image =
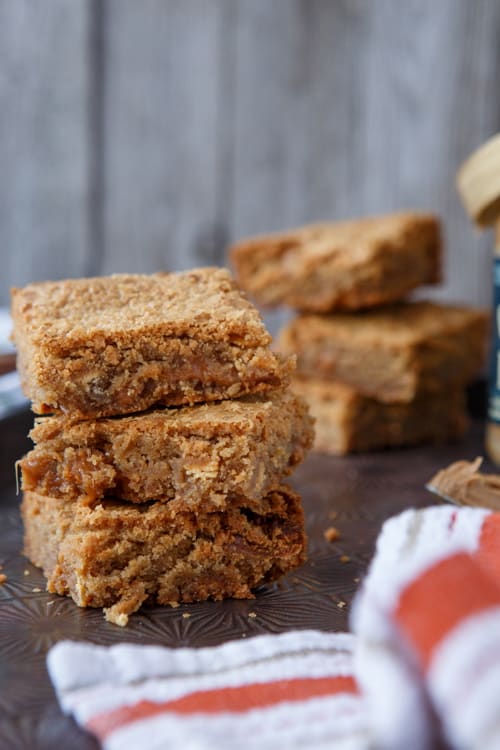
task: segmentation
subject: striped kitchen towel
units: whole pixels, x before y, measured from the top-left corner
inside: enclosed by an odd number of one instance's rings
[[[337,748],[341,750],[360,750],[367,747],[366,712],[352,672],[353,637],[348,634],[330,634],[313,631],[296,631],[278,635],[265,635],[246,640],[229,642],[219,647],[199,649],[172,649],[127,644],[103,647],[82,643],[62,642],[53,647],[48,656],[48,668],[63,710],[74,715],[79,724],[97,736],[106,750],[167,750],[171,748],[187,750],[217,748],[223,750],[274,750],[278,748]]]
[[[500,746],[500,514],[479,509],[443,506],[417,511],[411,509],[385,523],[378,540],[375,557],[354,603],[351,618],[354,635],[299,631],[232,642],[209,649],[171,649],[123,644],[105,648],[83,643],[62,642],[49,651],[48,668],[63,710],[75,716],[78,723],[97,736],[106,750],[161,749],[205,750],[209,748],[255,750],[286,748],[353,750],[427,750],[438,745],[443,734],[452,749],[460,750],[498,750]]]
[[[435,746],[438,725],[452,747],[458,750],[491,750],[500,748],[500,514],[478,509],[443,506],[420,511],[410,510],[386,522],[380,535],[372,565],[353,606],[351,617],[352,629],[357,636],[355,672],[366,700],[369,724],[380,748],[421,750]]]

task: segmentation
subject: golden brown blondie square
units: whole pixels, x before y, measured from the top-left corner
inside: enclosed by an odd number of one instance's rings
[[[37,413],[70,413],[88,418],[136,412],[158,405],[178,405],[217,400],[270,390],[288,383],[293,362],[281,359],[269,349],[270,337],[257,311],[237,288],[228,271],[215,268],[205,268],[177,274],[126,275],[37,283],[12,291],[13,338],[18,350],[18,363],[25,391]]]
[[[163,501],[177,500],[183,507],[222,507],[234,496],[261,497],[274,487],[302,461],[313,440],[313,423],[304,400],[288,391],[279,391],[268,394],[203,405],[159,410],[127,417],[86,420],[64,417],[40,417],[30,434],[37,446],[21,460],[23,489],[54,497],[92,501],[111,496],[138,503],[154,500]]]
[[[463,436],[468,424],[463,389],[453,388],[444,393],[417,396],[414,400],[408,403],[383,403],[362,395],[351,387],[338,383],[309,378],[294,378],[292,388],[309,402],[312,415],[316,418],[314,447],[318,451],[339,455],[391,447],[409,446],[424,443],[440,443],[458,439]]]
[[[253,598],[252,589],[261,584],[273,581],[305,561],[305,538],[303,513],[299,497],[284,485],[258,501],[240,499],[229,504],[225,510],[212,513],[181,511],[172,503],[133,504],[109,499],[92,505],[25,492],[22,506],[25,534],[25,553],[32,562],[43,569],[50,592],[71,596],[78,606],[105,607],[107,620],[126,626],[129,614],[137,610],[145,601],[174,605],[179,603],[227,598]]]
[[[400,300],[411,290],[423,284],[435,284],[441,280],[441,266],[442,244],[439,219],[431,214],[402,213],[348,221],[317,224],[286,232],[254,237],[237,243],[229,251],[239,284],[263,305],[285,304],[302,311],[313,312],[326,312],[336,310],[354,310]]]
[[[412,401],[419,392],[442,392],[449,385],[463,385],[479,374],[485,365],[489,316],[485,312],[471,308],[446,305],[421,301],[412,303],[401,303],[355,314],[305,315],[299,316],[283,329],[279,341],[282,352],[297,354],[297,371],[299,375],[337,381],[351,386],[363,394],[387,403]]]

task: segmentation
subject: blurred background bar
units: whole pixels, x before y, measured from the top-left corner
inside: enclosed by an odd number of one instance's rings
[[[8,287],[34,280],[127,271],[142,272],[224,262],[227,243],[248,234],[283,228],[318,219],[348,217],[403,208],[431,209],[441,214],[446,223],[448,251],[445,286],[428,296],[489,304],[491,239],[474,233],[456,194],[453,181],[458,166],[471,151],[500,128],[500,2],[487,0],[233,0],[0,0],[0,305],[8,305]]]

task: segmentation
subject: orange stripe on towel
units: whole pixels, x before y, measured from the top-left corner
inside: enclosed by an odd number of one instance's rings
[[[500,586],[500,513],[492,513],[484,520],[480,534],[479,546],[475,556],[481,565],[495,580],[498,586]]]
[[[286,701],[296,702],[318,697],[343,693],[357,694],[358,690],[355,680],[350,675],[320,678],[301,678],[263,683],[254,683],[246,685],[194,692],[172,701],[162,702],[142,701],[130,706],[126,706],[93,717],[87,724],[87,728],[102,740],[112,732],[132,722],[156,716],[163,713],[170,713],[186,715],[195,714],[240,713],[259,708],[263,708]]]
[[[500,605],[500,589],[472,557],[465,553],[460,553],[447,558],[425,571],[402,592],[395,614],[396,620],[419,654],[425,668],[429,666],[435,648],[446,635],[457,625],[468,617],[496,605]]]

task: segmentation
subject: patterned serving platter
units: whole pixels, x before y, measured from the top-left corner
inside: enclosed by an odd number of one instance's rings
[[[302,495],[306,514],[309,543],[308,563],[278,583],[260,588],[254,600],[187,605],[174,609],[166,607],[149,607],[132,616],[125,630],[105,622],[101,610],[80,609],[71,600],[46,593],[43,575],[22,556],[22,533],[13,467],[15,461],[29,446],[26,435],[32,423],[32,415],[24,410],[0,422],[0,564],[8,579],[0,589],[0,748],[46,750],[59,746],[80,750],[97,748],[95,741],[60,712],[45,667],[45,656],[51,645],[62,639],[88,640],[100,644],[111,644],[123,641],[170,646],[207,646],[264,633],[279,633],[293,628],[335,631],[348,629],[349,604],[372,555],[374,543],[382,522],[391,515],[409,506],[421,507],[436,501],[424,489],[425,484],[440,467],[460,458],[470,459],[482,453],[482,423],[476,422],[465,441],[453,446],[429,447],[340,458],[312,453],[295,474],[291,483]],[[323,532],[333,525],[341,534],[335,542],[328,542]]]

